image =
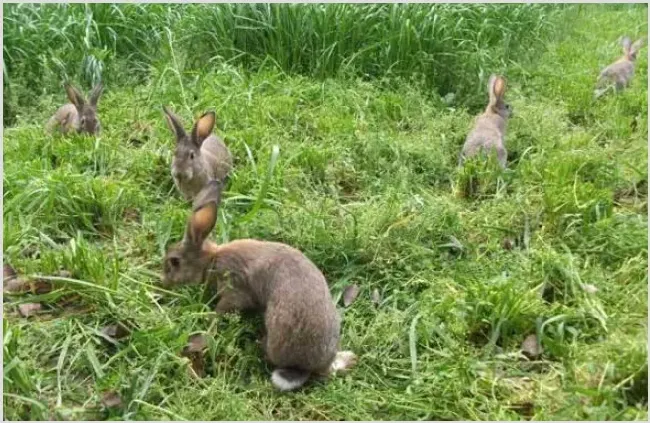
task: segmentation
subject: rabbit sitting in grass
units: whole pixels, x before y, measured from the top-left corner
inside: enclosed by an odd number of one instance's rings
[[[205,113],[196,121],[189,136],[185,131],[179,118],[163,106],[165,114],[169,127],[176,137],[177,144],[171,167],[172,175],[176,186],[186,200],[191,201],[210,180],[218,180],[224,182],[232,167],[232,156],[225,144],[219,137],[212,133],[215,125],[216,117],[215,112],[211,111]]]
[[[632,44],[631,39],[627,36],[622,39],[622,44],[624,55],[615,62],[602,70],[598,78],[597,84],[598,88],[595,91],[595,97],[598,98],[603,95],[613,86],[616,92],[620,92],[629,85],[634,75],[634,68],[637,55],[643,44],[642,38]]]
[[[49,120],[46,125],[46,132],[51,133],[57,128],[62,134],[81,133],[96,135],[100,130],[100,123],[97,114],[97,107],[98,101],[103,91],[103,84],[99,83],[92,90],[87,100],[79,90],[69,83],[66,83],[65,88],[70,103],[61,106]]]
[[[506,168],[507,154],[505,146],[505,137],[507,121],[513,112],[511,106],[504,101],[504,96],[506,89],[506,81],[503,77],[495,75],[491,75],[488,83],[489,103],[483,114],[479,115],[472,130],[469,134],[464,144],[460,157],[459,164],[463,164],[464,160],[477,154],[482,151],[489,153],[495,150],[500,166]]]
[[[248,239],[238,240],[219,245],[207,239],[216,222],[222,187],[222,182],[212,181],[205,186],[195,200],[193,213],[189,219],[184,239],[179,243],[169,248],[164,259],[163,285],[167,287],[179,285],[206,283],[215,288],[219,299],[216,305],[216,313],[225,313],[256,309],[264,313],[265,333],[262,343],[266,359],[275,366],[271,379],[274,386],[281,391],[289,391],[299,388],[313,375],[326,376],[353,366],[357,360],[355,354],[349,351],[338,351],[340,334],[340,320],[325,278],[319,269],[301,252],[285,244]]]

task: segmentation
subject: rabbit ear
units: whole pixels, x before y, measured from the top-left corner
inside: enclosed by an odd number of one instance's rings
[[[631,46],[631,40],[629,37],[625,36],[621,41],[621,44],[625,53],[629,53]]]
[[[488,88],[490,99],[490,106],[495,106],[499,99],[504,95],[506,87],[505,79],[499,76],[493,74],[490,77],[488,84]]]
[[[96,107],[99,99],[103,92],[104,87],[102,81],[95,86],[90,94],[89,99],[89,103],[94,107]]]
[[[68,98],[72,104],[74,104],[79,110],[84,106],[85,102],[84,96],[72,85],[70,83],[66,83],[65,88]]]
[[[504,78],[500,76],[498,76],[495,81],[493,88],[494,95],[498,98],[502,98],[504,96],[506,89],[506,82]]]
[[[488,83],[489,103],[491,106],[495,105],[497,100],[495,96],[494,95],[494,86],[496,79],[496,75],[492,74],[489,79]]]
[[[185,236],[185,242],[191,246],[200,249],[204,241],[215,226],[217,209],[216,203],[211,202],[193,212],[193,213],[189,220]]]
[[[181,122],[179,118],[175,115],[163,105],[162,107],[165,114],[166,120],[169,127],[176,137],[178,141],[182,139],[186,136],[186,133]]]
[[[202,203],[195,207],[192,216],[190,217],[186,231],[184,242],[195,248],[200,249],[204,241],[213,229],[216,223],[219,199],[220,197],[220,184],[216,187],[210,184],[202,190],[197,199],[203,199]]]
[[[644,41],[643,39],[639,39],[632,44],[630,48],[630,52],[635,54],[643,47]]]
[[[192,132],[192,140],[199,149],[203,142],[212,132],[214,128],[216,120],[216,115],[214,111],[208,111],[201,116],[196,122],[193,127]]]

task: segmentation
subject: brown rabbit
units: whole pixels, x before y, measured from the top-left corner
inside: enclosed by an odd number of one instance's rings
[[[513,110],[511,106],[504,101],[504,96],[506,89],[506,80],[501,76],[491,75],[488,83],[489,103],[484,113],[478,116],[473,129],[469,134],[463,147],[460,157],[459,164],[463,163],[464,159],[471,157],[482,151],[489,153],[490,150],[495,150],[499,164],[504,168],[506,167],[507,153],[505,146],[505,136],[507,120],[512,114]]]
[[[100,123],[97,114],[97,107],[98,101],[103,91],[103,85],[100,81],[92,90],[87,101],[81,92],[69,83],[65,83],[65,88],[68,98],[71,102],[60,107],[48,121],[46,125],[46,131],[50,134],[56,127],[64,134],[68,134],[72,132],[81,133],[92,134],[96,135],[100,130]]]
[[[612,64],[603,69],[598,78],[597,85],[601,87],[606,84],[612,84],[617,92],[619,92],[628,86],[634,75],[634,65],[638,52],[643,45],[643,39],[637,40],[633,45],[630,38],[626,36],[622,40],[622,44],[624,55]],[[609,87],[595,89],[595,96],[598,98],[607,92]]]
[[[176,136],[177,144],[171,167],[172,176],[176,186],[185,199],[191,201],[209,181],[215,179],[223,181],[227,178],[232,167],[232,157],[229,150],[221,138],[212,133],[216,120],[216,112],[210,111],[203,114],[195,123],[189,136],[185,131],[179,118],[164,106],[162,107],[170,129]]]
[[[247,239],[233,241],[221,246],[206,239],[215,226],[223,183],[211,180],[195,199],[193,213],[189,219],[184,239],[168,249],[164,261],[163,285],[168,287],[177,285],[207,283],[216,288],[219,299],[216,306],[217,314],[247,310],[263,311],[266,333],[262,341],[266,359],[276,367],[271,378],[273,385],[281,391],[293,390],[303,385],[311,375],[326,375],[352,367],[356,361],[356,355],[348,351],[338,352],[340,333],[340,320],[323,274],[308,258],[299,251],[285,244]]]

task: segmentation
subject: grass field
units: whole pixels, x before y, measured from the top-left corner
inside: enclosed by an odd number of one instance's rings
[[[382,420],[647,419],[648,222],[647,217],[647,47],[639,55],[635,79],[627,92],[592,102],[593,88],[598,71],[620,55],[619,36],[647,37],[647,6],[589,6],[499,9],[442,9],[429,34],[449,35],[449,44],[423,43],[421,48],[441,48],[435,55],[418,54],[418,35],[404,30],[403,16],[430,16],[425,10],[377,9],[364,41],[362,32],[347,45],[323,37],[321,53],[285,48],[296,32],[311,43],[327,21],[315,11],[274,10],[277,28],[265,37],[232,42],[242,54],[192,66],[192,42],[180,28],[210,23],[160,5],[149,15],[125,8],[120,25],[137,39],[135,24],[164,47],[167,34],[188,46],[169,44],[155,61],[147,43],[99,48],[101,37],[84,45],[104,62],[71,55],[69,68],[28,53],[49,43],[37,25],[67,21],[70,37],[94,39],[75,25],[104,31],[116,10],[99,8],[101,23],[94,27],[86,9],[66,15],[60,10],[16,12],[4,6],[5,62],[14,61],[5,76],[3,259],[27,278],[69,273],[47,294],[4,295],[4,419]],[[257,342],[260,318],[241,316],[214,317],[199,287],[164,293],[157,286],[165,247],[182,236],[189,209],[173,186],[169,168],[175,142],[163,119],[161,104],[169,104],[186,122],[208,108],[216,109],[218,130],[235,156],[235,169],[224,196],[214,239],[220,242],[249,237],[284,242],[302,250],[324,272],[343,318],[342,345],[361,356],[355,370],[288,395],[274,391]],[[475,164],[458,170],[457,157],[475,115],[487,99],[485,84],[490,71],[504,72],[509,82],[507,97],[514,109],[507,137],[509,170]],[[106,74],[107,88],[98,108],[104,131],[99,138],[46,136],[43,123],[65,99],[59,78],[65,73],[88,84]],[[193,380],[180,353],[192,333],[208,334],[207,378]],[[122,321],[131,334],[113,346],[104,340],[101,329]],[[385,49],[346,69],[345,63],[373,39]],[[349,26],[365,12],[334,8],[324,16]],[[544,350],[533,360],[521,356],[522,341],[535,334]],[[400,45],[415,57],[384,74],[370,65],[397,63]],[[346,309],[339,297],[349,284],[360,286],[359,298]],[[41,302],[44,311],[25,319],[16,310],[21,303]],[[121,397],[121,405],[105,409],[100,399],[111,390]],[[196,54],[209,57],[221,40],[214,36],[214,45],[197,44]],[[480,178],[479,190],[468,195],[468,178]],[[537,16],[545,26],[525,31]],[[370,298],[375,289],[382,295],[378,306]],[[178,32],[155,29],[171,22]],[[23,30],[6,16],[22,19]],[[158,23],[153,12],[167,16]],[[499,21],[507,37],[498,34]]]

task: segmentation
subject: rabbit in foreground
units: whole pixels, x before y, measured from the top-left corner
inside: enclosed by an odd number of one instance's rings
[[[57,127],[61,133],[66,134],[73,132],[91,134],[98,134],[101,126],[97,115],[97,107],[98,101],[103,91],[103,84],[99,83],[92,90],[87,100],[77,88],[66,82],[65,89],[70,103],[61,106],[49,120],[46,125],[46,131],[50,133]]]
[[[512,107],[504,101],[504,96],[506,89],[506,81],[503,77],[495,75],[491,75],[488,83],[489,103],[484,113],[478,116],[473,129],[468,136],[463,147],[460,157],[459,164],[462,164],[465,158],[472,157],[484,149],[487,154],[492,148],[496,151],[498,162],[504,168],[506,167],[507,153],[505,146],[505,136],[507,121],[513,111]]]
[[[212,133],[215,125],[216,117],[215,112],[211,111],[205,113],[196,121],[189,136],[185,131],[179,118],[163,106],[167,122],[177,141],[177,145],[171,167],[172,175],[176,186],[186,200],[192,201],[205,185],[210,181],[215,179],[224,182],[232,167],[232,156],[225,144],[219,137]]]
[[[326,376],[351,367],[356,363],[356,355],[349,351],[338,351],[340,335],[340,319],[334,304],[324,276],[316,266],[301,252],[285,244],[247,239],[233,241],[220,246],[206,238],[215,226],[223,184],[218,181],[211,181],[199,194],[194,203],[194,210],[188,222],[184,239],[168,249],[164,261],[163,285],[167,287],[188,284],[208,283],[216,288],[219,299],[216,306],[216,313],[224,313],[248,310],[255,310],[264,312],[265,334],[262,343],[266,359],[275,366],[271,379],[274,386],[281,391],[289,391],[299,388],[313,375]]]
[[[612,64],[603,69],[598,78],[597,84],[601,87],[607,83],[614,85],[616,92],[619,92],[628,86],[634,75],[634,66],[638,52],[643,45],[643,39],[639,39],[633,45],[630,38],[626,36],[622,40],[622,44],[624,55]],[[598,98],[607,92],[609,87],[597,88],[595,91],[595,97]]]

